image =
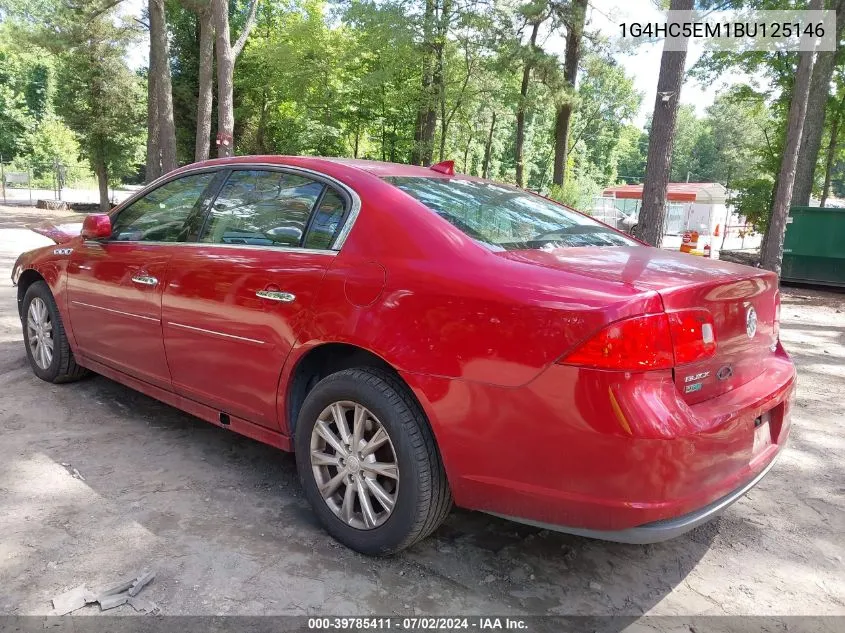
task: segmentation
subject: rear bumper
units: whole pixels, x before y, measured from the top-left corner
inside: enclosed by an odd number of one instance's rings
[[[728,494],[697,510],[674,518],[661,520],[627,529],[611,531],[593,530],[548,524],[519,518],[491,513],[502,518],[547,529],[585,537],[630,544],[652,544],[672,539],[716,518],[759,483],[772,468],[777,460],[772,460],[764,469],[751,480]]]
[[[555,365],[523,388],[503,388],[435,377],[406,376],[431,420],[457,505],[547,528],[622,542],[654,542],[674,537],[718,515],[763,478],[786,442],[795,387],[795,369],[785,352],[780,351],[760,360],[764,370],[757,378],[725,394],[694,405],[686,405],[676,386],[671,371],[639,373],[610,372]],[[755,419],[769,412],[767,441],[761,445],[755,438]]]

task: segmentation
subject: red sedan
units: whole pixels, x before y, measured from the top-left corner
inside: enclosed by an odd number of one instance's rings
[[[771,272],[651,248],[564,206],[506,185],[453,174],[449,163],[426,168],[357,160],[264,156],[207,161],[168,174],[107,214],[86,216],[80,235],[52,231],[57,244],[22,254],[13,269],[28,358],[36,375],[49,382],[68,382],[94,371],[229,430],[295,453],[304,491],[327,530],[345,545],[368,554],[394,553],[429,535],[454,504],[531,524],[614,541],[641,543],[670,539],[717,515],[765,476],[786,441],[796,371],[778,339],[779,281]]]

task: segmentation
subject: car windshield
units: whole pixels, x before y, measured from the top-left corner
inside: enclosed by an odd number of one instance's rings
[[[612,229],[570,209],[513,187],[483,181],[418,177],[387,177],[385,180],[415,198],[469,236],[494,250],[550,249],[564,247],[601,246],[631,246],[637,242]]]

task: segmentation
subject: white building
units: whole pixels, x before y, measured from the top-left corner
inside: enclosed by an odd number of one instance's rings
[[[667,192],[667,208],[663,248],[679,248],[683,231],[694,230],[699,232],[699,249],[708,243],[714,251],[760,247],[761,236],[755,233],[744,217],[731,212],[727,204],[727,189],[719,183],[670,183]],[[642,201],[643,184],[613,186],[604,190],[603,195],[594,201],[594,217],[625,230],[635,229]]]

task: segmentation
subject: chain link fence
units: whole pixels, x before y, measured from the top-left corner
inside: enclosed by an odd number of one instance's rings
[[[48,161],[28,161],[17,159],[13,161],[3,161],[0,156],[0,190],[3,204],[27,202],[34,204],[39,199],[63,200],[63,195],[66,189],[73,188],[78,197],[78,192],[82,192],[87,201],[95,202],[97,198],[97,184],[95,178],[88,168],[82,165],[68,165],[58,160]]]

